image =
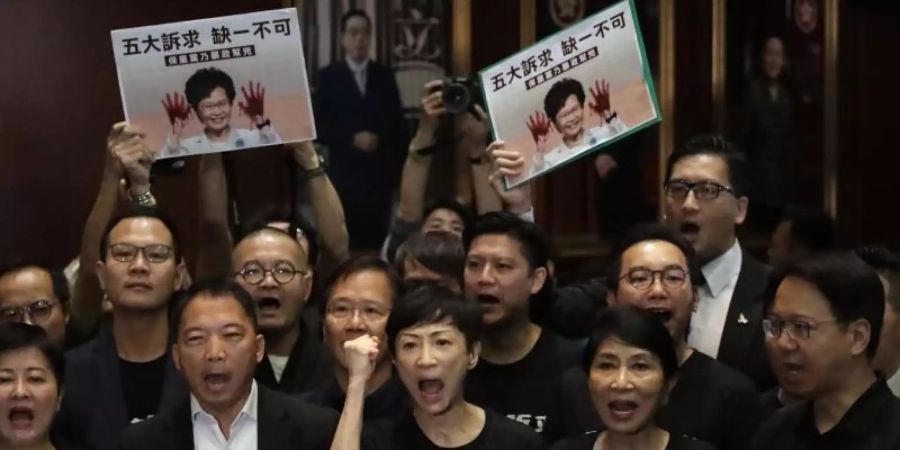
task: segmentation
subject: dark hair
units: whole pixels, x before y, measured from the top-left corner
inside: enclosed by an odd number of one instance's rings
[[[395,354],[397,338],[402,330],[417,326],[442,323],[446,322],[455,327],[465,336],[467,347],[470,351],[481,338],[482,320],[482,314],[479,306],[475,303],[468,300],[461,294],[442,286],[432,285],[422,285],[406,293],[395,305],[388,319],[386,330],[390,351]]]
[[[774,303],[775,295],[779,286],[785,278],[796,277],[814,285],[819,292],[825,297],[833,314],[838,322],[844,324],[861,319],[866,320],[872,330],[866,353],[871,360],[877,349],[882,326],[885,303],[883,286],[874,269],[853,253],[845,252],[822,252],[800,260],[793,262],[775,276],[764,298],[765,310],[769,311]]]
[[[401,279],[405,279],[405,262],[414,261],[427,269],[447,278],[455,280],[462,286],[466,255],[460,238],[451,233],[442,231],[415,234],[408,239],[398,248],[395,258],[394,265]]]
[[[346,31],[346,27],[349,20],[354,17],[359,17],[364,18],[368,26],[371,30],[371,20],[367,13],[363,9],[354,8],[346,11],[342,16],[340,22],[340,32],[343,33]]]
[[[807,209],[792,209],[786,213],[782,222],[786,222],[790,224],[790,234],[792,245],[798,245],[804,249],[815,252],[835,249],[835,227],[834,220],[827,214],[823,211]]]
[[[627,230],[624,238],[616,244],[613,254],[612,264],[606,277],[605,284],[610,291],[617,292],[622,264],[623,254],[634,245],[648,241],[662,241],[667,242],[677,247],[685,257],[690,278],[693,284],[700,279],[700,267],[697,261],[693,246],[676,230],[664,224],[651,222],[634,225]]]
[[[101,261],[105,261],[108,250],[110,233],[119,223],[125,220],[139,218],[149,218],[159,220],[165,226],[172,236],[172,246],[174,254],[174,260],[177,265],[181,259],[181,248],[179,234],[174,221],[159,209],[134,205],[130,205],[126,211],[112,218],[106,227],[101,238],[101,243],[99,251],[99,256]]]
[[[582,355],[582,367],[588,374],[599,347],[607,339],[615,339],[625,344],[643,349],[655,355],[660,360],[666,381],[671,380],[677,371],[678,367],[678,362],[675,350],[675,344],[669,332],[661,320],[648,311],[629,305],[606,308],[598,314],[592,331]]]
[[[188,102],[196,111],[199,106],[199,102],[210,96],[213,90],[220,87],[226,91],[226,95],[230,103],[232,103],[236,95],[234,84],[232,78],[224,72],[214,67],[198,69],[187,81],[185,85],[185,96]]]
[[[238,302],[250,321],[254,332],[258,331],[258,322],[255,303],[249,293],[230,277],[212,277],[193,283],[189,289],[179,294],[174,300],[170,318],[170,332],[172,341],[177,342],[180,327],[182,323],[184,312],[190,303],[197,298],[204,295],[217,298],[231,298]]]
[[[489,212],[478,217],[473,227],[464,231],[464,241],[466,252],[470,250],[472,242],[478,237],[484,235],[505,235],[519,243],[523,254],[528,263],[531,270],[547,266],[550,253],[550,246],[545,235],[539,227],[532,222],[526,221],[509,212]]]
[[[665,178],[666,182],[670,181],[673,171],[674,165],[682,159],[698,155],[709,155],[719,157],[726,163],[728,179],[737,197],[748,195],[750,184],[747,172],[747,161],[745,155],[733,144],[720,135],[710,134],[702,134],[689,139],[686,144],[672,153],[667,160]]]
[[[348,259],[335,268],[329,277],[322,296],[323,304],[327,304],[336,286],[350,277],[361,272],[372,271],[379,272],[388,279],[391,290],[391,298],[392,304],[396,305],[398,297],[400,296],[402,289],[402,283],[400,278],[392,266],[383,260],[373,255],[362,255]]]
[[[62,271],[57,269],[52,269],[47,265],[38,262],[20,258],[14,258],[0,263],[0,278],[12,274],[28,269],[33,268],[43,271],[48,274],[51,280],[53,293],[56,298],[64,305],[68,305],[70,298],[70,291],[68,282]]]
[[[890,297],[886,299],[894,311],[900,312],[900,255],[882,246],[866,246],[854,250],[854,254],[887,279],[891,285],[890,293]]]
[[[575,79],[567,78],[563,78],[553,84],[547,93],[544,99],[544,111],[551,122],[556,123],[556,116],[567,100],[572,95],[576,96],[579,104],[583,105],[585,100],[585,92],[581,83]]]
[[[475,214],[471,208],[455,200],[443,198],[439,198],[427,204],[423,211],[423,218],[427,218],[430,214],[439,209],[445,209],[453,212],[459,216],[463,224],[463,230],[470,228],[475,223]]]
[[[0,355],[19,350],[33,348],[38,350],[47,360],[57,382],[57,391],[61,392],[64,381],[65,369],[65,360],[62,350],[51,342],[44,329],[38,326],[17,322],[5,322],[0,324]]]
[[[277,222],[288,222],[289,234],[295,236],[303,235],[309,244],[308,263],[312,266],[318,262],[319,252],[318,233],[314,225],[301,214],[292,214],[283,212],[280,208],[274,207],[268,207],[260,210],[253,214],[244,222],[240,228],[238,241],[242,240],[247,235],[264,227],[268,227],[270,223]]]

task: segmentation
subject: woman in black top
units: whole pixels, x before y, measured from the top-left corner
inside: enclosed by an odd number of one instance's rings
[[[477,365],[480,348],[479,336],[482,318],[479,306],[445,287],[427,285],[415,289],[403,296],[391,312],[387,325],[388,347],[392,353],[397,372],[413,401],[412,411],[400,417],[394,429],[388,448],[399,450],[462,449],[473,450],[492,449],[536,450],[546,448],[542,438],[527,427],[501,415],[466,402],[462,395],[466,373]],[[345,404],[332,450],[358,450],[364,392],[360,388],[378,355],[377,341],[368,335],[346,342],[344,348],[350,376]]]
[[[709,450],[715,448],[706,443],[665,431],[654,424],[655,415],[664,402],[672,385],[678,365],[672,338],[666,328],[652,313],[629,306],[608,309],[600,315],[584,353],[583,366],[588,373],[591,397],[606,430],[563,440],[555,445],[553,450],[613,450],[624,449],[661,450]]]

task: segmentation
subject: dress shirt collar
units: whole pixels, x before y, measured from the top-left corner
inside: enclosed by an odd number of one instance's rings
[[[352,72],[355,73],[361,72],[365,73],[367,71],[369,60],[367,59],[360,63],[359,63],[348,57],[346,57],[345,60],[349,67]]]
[[[258,388],[255,380],[253,380],[251,386],[250,394],[241,410],[235,418],[233,423],[237,423],[243,417],[247,417],[255,422],[258,418]],[[192,393],[190,396],[190,405],[192,421],[196,423],[199,417],[206,417],[215,420],[214,416],[203,410],[196,397]]]
[[[738,277],[742,262],[742,250],[736,238],[733,246],[727,251],[703,266],[701,270],[705,279],[708,288],[713,297],[717,297],[726,288],[733,278]]]

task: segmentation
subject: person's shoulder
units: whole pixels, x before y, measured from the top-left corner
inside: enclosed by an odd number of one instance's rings
[[[261,399],[265,398],[264,402],[284,409],[291,416],[291,421],[299,425],[313,429],[317,429],[321,427],[336,426],[339,416],[333,409],[318,405],[305,400],[300,395],[292,395],[273,390],[260,385],[258,385]]]
[[[542,449],[546,447],[543,438],[535,432],[529,427],[523,424],[510,419],[498,413],[488,409],[484,409],[487,423],[492,427],[489,438],[490,448],[531,449]]]
[[[160,413],[146,420],[126,426],[121,433],[120,438],[121,447],[125,450],[143,448],[159,448],[164,447],[162,440],[164,439],[168,430],[170,430],[172,421],[175,420],[173,413]]]
[[[666,450],[716,450],[716,447],[704,441],[699,440],[695,438],[686,436],[680,434],[670,433],[669,442],[666,447]]]
[[[700,352],[695,350],[691,356],[682,367],[686,367],[693,372],[691,375],[696,376],[701,376],[705,378],[709,387],[718,389],[752,394],[754,397],[758,397],[758,393],[751,379],[744,374],[737,370]]]
[[[585,347],[586,339],[570,339],[549,330],[543,327],[542,334],[543,345],[553,349],[557,360],[561,367],[567,368],[577,364],[580,360]]]
[[[803,417],[807,412],[809,406],[807,402],[800,402],[795,404],[784,406],[766,419],[761,422],[756,432],[752,438],[749,448],[754,449],[766,449],[779,440],[785,438]]]
[[[588,450],[592,449],[599,433],[595,431],[585,434],[571,437],[560,440],[551,447],[552,450]]]

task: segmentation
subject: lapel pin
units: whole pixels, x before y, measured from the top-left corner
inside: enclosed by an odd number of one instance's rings
[[[738,321],[737,319],[738,324],[748,324],[749,322],[749,321],[742,312],[739,316]]]

